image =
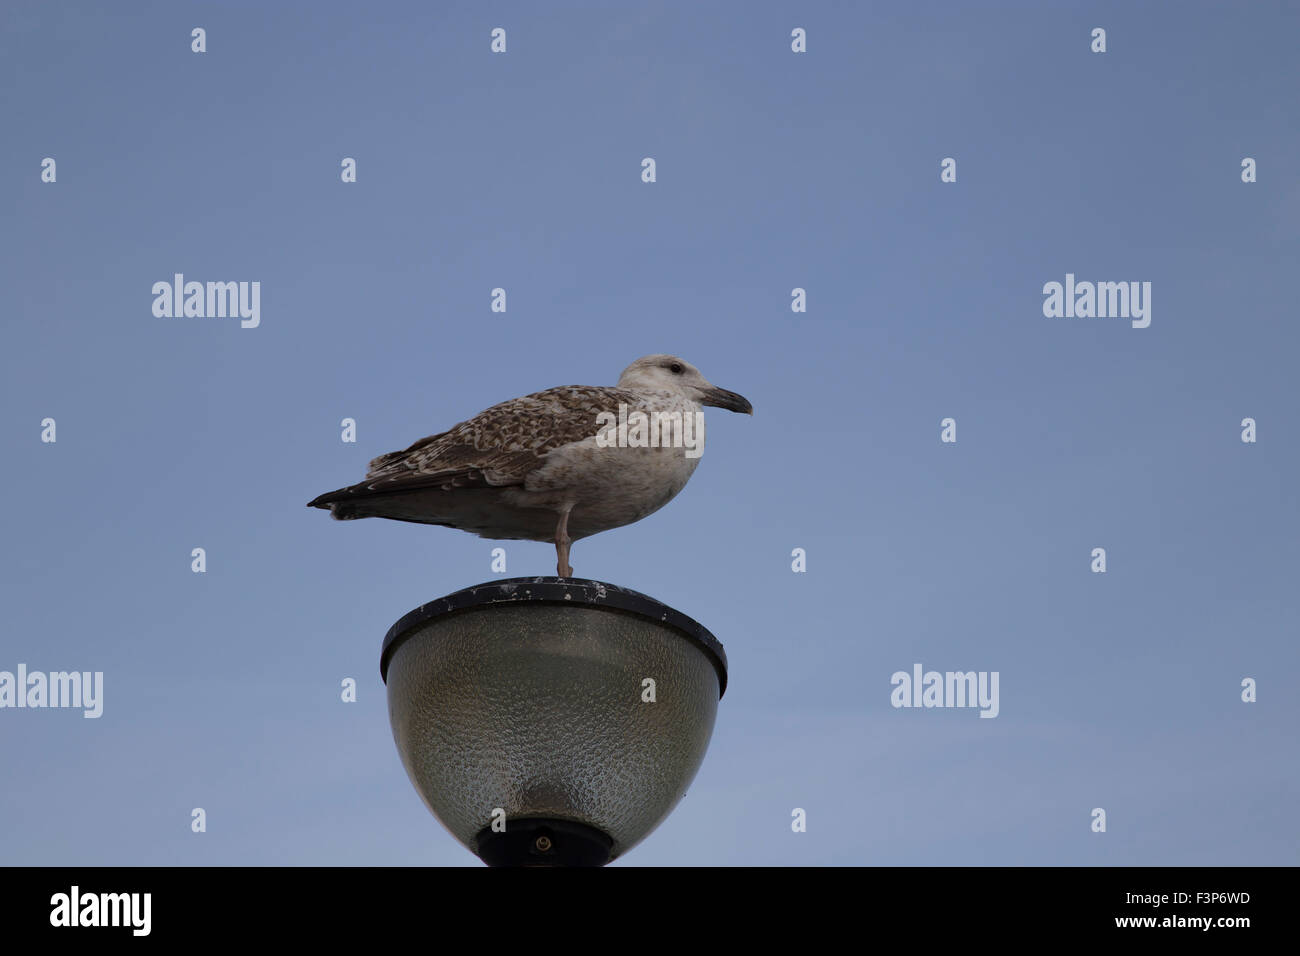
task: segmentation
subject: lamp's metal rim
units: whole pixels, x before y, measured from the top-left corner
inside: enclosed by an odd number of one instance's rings
[[[723,645],[702,625],[688,616],[642,593],[610,583],[591,580],[542,576],[505,579],[474,585],[422,605],[403,616],[386,632],[381,651],[381,676],[386,684],[388,664],[396,649],[414,629],[435,618],[499,604],[535,603],[590,607],[631,614],[652,622],[670,626],[694,643],[708,655],[714,665],[719,681],[719,699],[725,692],[727,681],[727,661]]]

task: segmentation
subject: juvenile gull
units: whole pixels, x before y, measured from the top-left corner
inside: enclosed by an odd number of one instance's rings
[[[692,364],[668,354],[643,356],[625,369],[614,387],[570,386],[553,388],[500,403],[442,433],[419,440],[404,450],[371,460],[364,482],[318,496],[309,506],[329,509],[335,519],[378,517],[457,528],[491,539],[553,541],[557,551],[557,574],[566,578],[574,575],[568,559],[571,542],[642,519],[665,505],[684,487],[698,463],[704,435],[693,433],[704,404],[752,415],[751,403],[738,394],[711,385]],[[658,447],[646,447],[647,435],[636,427],[637,411],[663,427],[648,436]],[[610,427],[615,419],[625,427]]]

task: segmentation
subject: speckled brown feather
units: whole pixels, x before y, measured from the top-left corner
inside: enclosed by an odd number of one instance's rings
[[[543,465],[550,451],[594,436],[599,432],[598,413],[616,412],[620,402],[636,407],[639,397],[636,393],[615,388],[574,385],[554,388],[503,402],[439,434],[420,439],[404,450],[380,456],[371,461],[365,481],[318,497],[310,504],[321,507],[338,501],[432,489],[448,490],[477,487],[503,487],[523,484],[528,474]]]

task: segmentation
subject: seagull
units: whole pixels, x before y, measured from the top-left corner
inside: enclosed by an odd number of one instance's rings
[[[328,510],[339,520],[376,517],[456,528],[490,539],[550,541],[556,546],[558,576],[571,579],[570,546],[573,541],[638,521],[663,507],[683,489],[698,464],[703,448],[703,405],[753,415],[752,403],[739,394],[711,385],[691,363],[670,354],[653,354],[629,364],[614,387],[561,386],[502,402],[447,430],[370,461],[365,481],[318,496],[307,505]]]

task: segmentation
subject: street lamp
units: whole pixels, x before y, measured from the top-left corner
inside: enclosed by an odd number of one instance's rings
[[[724,648],[705,627],[680,612],[636,591],[592,580],[539,577],[494,581],[467,588],[426,604],[401,618],[386,635],[380,657],[395,743],[411,781],[432,813],[457,839],[489,865],[604,865],[640,842],[673,810],[695,777],[709,742],[728,673]]]

